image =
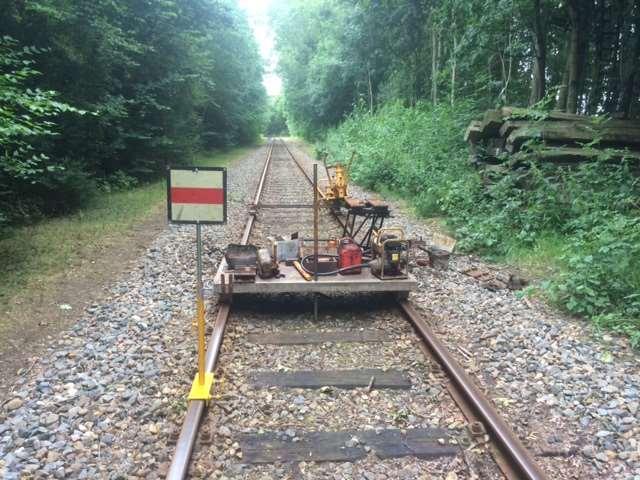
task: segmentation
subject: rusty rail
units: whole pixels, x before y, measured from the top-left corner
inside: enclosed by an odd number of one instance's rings
[[[475,412],[489,429],[490,433],[501,452],[509,459],[512,466],[516,467],[522,478],[533,480],[546,480],[546,477],[530,454],[480,390],[476,386],[460,365],[453,358],[422,317],[407,300],[398,300],[399,306],[412,324],[435,357],[445,370]]]
[[[468,405],[480,419],[489,428],[489,432],[499,450],[509,462],[509,466],[519,474],[519,478],[524,478],[530,480],[546,480],[547,478],[530,454],[489,402],[485,395],[477,388],[471,379],[450,354],[421,316],[407,300],[398,300],[400,308],[413,325],[430,351],[449,375],[456,388],[463,396]],[[294,161],[303,172],[308,181],[313,185],[313,181],[306,173],[285,144],[287,151]],[[342,224],[338,218],[333,216]]]
[[[190,400],[169,470],[166,477],[169,480],[181,480],[187,477],[191,456],[197,437],[199,426],[206,408],[206,402],[202,400]],[[205,370],[212,373],[215,368],[223,339],[224,333],[231,309],[230,304],[221,302],[216,318],[210,340],[207,347],[207,353],[205,361]],[[261,178],[254,197],[253,209],[258,205],[261,197],[274,146],[273,139],[268,145],[266,159]],[[251,210],[249,214],[242,237],[241,244],[247,244],[255,219],[255,211]]]
[[[274,145],[274,141],[271,141],[268,147],[267,154],[260,181],[256,190],[253,203],[250,207],[249,215],[241,239],[241,245],[247,245],[257,214],[256,209],[259,205],[262,192],[271,161]]]
[[[291,158],[302,173],[310,184],[314,187],[314,182],[310,175],[306,172],[302,166],[289,149],[284,140],[281,140],[282,144]],[[323,200],[326,198],[325,194],[320,188],[316,186],[317,192]]]
[[[463,396],[468,405],[487,427],[498,449],[509,461],[509,465],[523,478],[530,480],[546,480],[547,478],[526,449],[483,394],[475,385],[471,379],[450,354],[421,316],[407,300],[398,300],[399,306],[416,330],[429,350],[449,375],[456,388]],[[186,477],[200,422],[206,406],[204,401],[190,401],[167,479],[181,480]],[[219,354],[227,321],[230,314],[230,305],[222,303],[219,309],[207,350],[206,371],[213,371]],[[253,208],[259,205],[275,142],[269,144],[264,168],[254,199]],[[247,244],[255,218],[255,210],[251,210],[249,215],[242,239],[243,244]],[[311,184],[312,180],[289,150],[285,143],[281,142],[290,156]]]
[[[281,140],[283,145],[287,152],[298,168],[303,174],[309,183],[314,186],[313,180],[305,170],[289,149],[284,140]],[[330,212],[333,217],[344,230],[345,226],[343,221],[336,212],[332,209],[330,209]],[[320,188],[316,186],[315,188],[319,196],[324,200],[326,199],[326,195]]]
[[[166,479],[184,479],[187,473],[200,422],[205,411],[206,403],[204,400],[190,400],[187,410],[170,468]],[[217,314],[210,340],[208,344],[205,366],[206,372],[212,372],[217,362],[230,310],[230,304],[221,304]]]

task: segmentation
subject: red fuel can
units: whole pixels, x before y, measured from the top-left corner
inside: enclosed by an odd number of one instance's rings
[[[362,249],[352,238],[346,237],[341,239],[338,246],[339,268],[342,269],[348,267],[356,266],[360,267],[362,263]],[[361,273],[361,268],[352,268],[350,269],[340,273],[342,274],[357,274]]]

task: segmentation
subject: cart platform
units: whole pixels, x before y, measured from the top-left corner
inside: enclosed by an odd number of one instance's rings
[[[361,274],[319,276],[317,281],[306,281],[294,267],[281,263],[279,267],[282,276],[278,278],[262,279],[257,275],[254,282],[233,282],[231,294],[299,293],[359,293],[382,292],[409,292],[417,287],[417,281],[411,275],[405,279],[390,279],[382,280],[374,276],[367,268],[363,268]],[[214,293],[225,293],[222,275],[227,269],[227,262],[223,259],[214,278]]]

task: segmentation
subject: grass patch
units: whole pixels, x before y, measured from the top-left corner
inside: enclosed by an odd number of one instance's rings
[[[518,267],[529,275],[539,280],[546,279],[566,269],[565,262],[562,261],[562,257],[565,252],[567,241],[563,236],[551,232],[540,235],[532,245],[524,245],[515,243],[506,247],[506,254],[496,257],[497,261]]]
[[[47,219],[32,225],[6,228],[0,234],[0,263],[4,267],[0,284],[0,305],[4,310],[12,298],[18,294],[24,298],[29,298],[36,290],[54,282],[59,275],[89,259],[122,240],[122,235],[136,226],[149,220],[155,215],[161,215],[166,201],[166,187],[164,179],[125,191],[97,194],[86,207],[64,217]],[[232,161],[247,154],[253,147],[245,147],[222,152],[200,153],[193,160],[193,164],[205,166],[226,166]]]
[[[473,252],[486,258],[515,265],[544,281],[539,282],[541,292],[567,312],[591,320],[595,325],[628,335],[633,345],[640,348],[640,212],[637,201],[640,194],[640,184],[634,164],[628,161],[611,163],[611,149],[604,149],[594,161],[568,166],[533,160],[501,174],[478,170],[468,161],[468,147],[461,136],[470,119],[471,106],[463,104],[452,106],[420,103],[412,107],[391,102],[372,113],[357,110],[336,128],[328,131],[318,151],[328,151],[330,159],[345,162],[354,150],[359,154],[353,165],[350,178],[365,187],[401,197],[414,207],[418,215],[430,218],[440,217],[458,240],[458,251]]]

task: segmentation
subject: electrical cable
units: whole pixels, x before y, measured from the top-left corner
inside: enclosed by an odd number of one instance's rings
[[[370,266],[367,262],[359,265],[354,265],[327,272],[318,272],[318,276],[329,276],[338,274],[346,271],[363,268],[370,268]],[[305,261],[309,258],[313,257],[313,254],[309,254],[302,258],[300,263],[303,270],[312,275],[314,272],[305,267]],[[324,257],[335,258],[339,258],[339,255],[325,254],[319,254],[317,258]]]

